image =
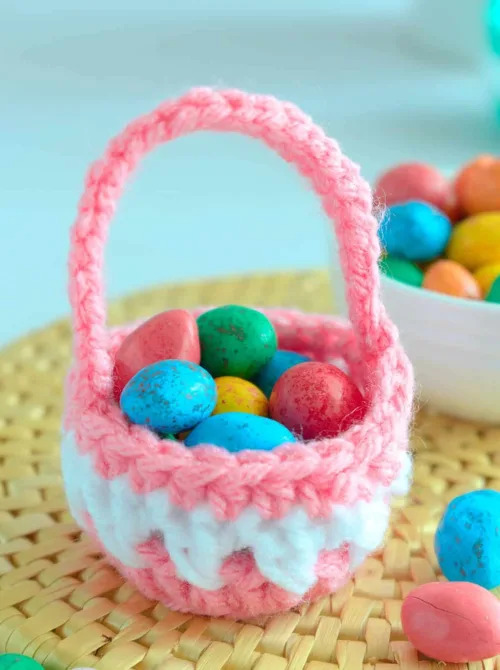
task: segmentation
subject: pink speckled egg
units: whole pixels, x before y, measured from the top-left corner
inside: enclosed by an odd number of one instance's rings
[[[444,212],[448,211],[454,199],[453,189],[448,181],[435,167],[422,163],[412,162],[398,165],[390,169],[381,175],[375,183],[374,194],[375,198],[387,207],[412,201],[421,201],[434,206]]]
[[[467,582],[434,582],[419,586],[408,595],[403,603],[401,615],[403,628],[409,640],[417,650],[431,658],[448,663],[464,663],[483,660],[500,654],[500,603],[493,594],[478,585]]]
[[[122,343],[116,354],[113,375],[114,386],[112,391],[117,402],[125,386],[132,377],[145,367],[163,360],[174,359],[200,364],[200,345],[196,320],[188,311],[181,309],[173,309],[156,315],[145,322],[128,335]]]

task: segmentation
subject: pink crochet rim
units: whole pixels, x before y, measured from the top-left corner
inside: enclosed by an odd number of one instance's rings
[[[69,267],[70,298],[73,311],[75,364],[68,389],[72,406],[67,416],[82,452],[92,452],[98,472],[109,480],[127,472],[135,491],[143,492],[166,486],[175,503],[191,510],[199,501],[208,501],[220,517],[234,518],[247,504],[256,504],[265,518],[281,517],[296,502],[305,504],[311,516],[322,516],[331,502],[340,499],[345,503],[369,498],[376,485],[387,486],[396,478],[407,443],[413,388],[412,369],[399,343],[397,331],[388,318],[379,296],[377,221],[373,217],[370,187],[359,175],[359,168],[340,152],[339,146],[294,105],[266,96],[251,95],[232,90],[195,89],[176,100],[165,102],[151,113],[134,121],[111,142],[103,158],[91,167],[73,231]],[[336,230],[347,291],[352,330],[331,317],[307,315],[280,309],[272,313],[283,347],[315,351],[319,358],[333,346],[356,362],[368,401],[367,418],[337,439],[285,446],[267,454],[248,453],[230,454],[216,447],[204,446],[189,450],[174,442],[160,441],[146,429],[128,425],[112,398],[112,372],[114,345],[126,330],[114,334],[107,330],[103,273],[106,233],[127,180],[143,156],[160,144],[196,130],[240,132],[264,141],[311,182]]]

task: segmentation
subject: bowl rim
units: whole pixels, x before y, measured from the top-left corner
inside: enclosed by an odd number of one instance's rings
[[[381,272],[382,284],[386,283],[397,291],[404,293],[427,296],[431,300],[457,307],[463,307],[466,309],[479,311],[492,312],[498,311],[500,317],[500,305],[496,303],[487,302],[483,299],[479,300],[457,297],[434,291],[432,291],[421,286],[417,287],[407,284],[385,274]]]

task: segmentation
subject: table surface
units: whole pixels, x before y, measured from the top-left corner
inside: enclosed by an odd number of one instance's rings
[[[448,170],[481,151],[495,151],[500,137],[491,109],[488,85],[476,69],[439,56],[414,39],[404,0],[313,2],[253,2],[250,10],[225,0],[201,3],[190,0],[159,2],[73,2],[51,0],[41,3],[13,3],[2,9],[0,49],[2,151],[0,155],[0,271],[1,295],[0,344],[68,312],[65,287],[68,235],[88,162],[99,156],[107,140],[132,118],[194,85],[235,86],[296,101],[334,136],[370,179],[384,166],[405,159],[429,160]],[[108,268],[110,294],[114,296],[158,282],[250,271],[325,266],[328,262],[327,229],[317,201],[292,170],[259,144],[245,138],[205,134],[184,138],[152,155],[128,190],[112,230]]]

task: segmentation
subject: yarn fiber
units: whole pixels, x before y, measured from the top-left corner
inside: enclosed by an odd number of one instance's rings
[[[337,144],[296,107],[267,96],[203,88],[193,90],[129,124],[109,145],[104,157],[91,167],[72,232],[69,265],[69,292],[73,312],[74,362],[67,383],[63,449],[63,471],[70,508],[80,525],[97,538],[114,563],[150,597],[158,598],[173,608],[207,614],[244,616],[278,611],[338,588],[361,560],[381,542],[388,521],[390,496],[407,489],[411,462],[407,450],[413,388],[412,369],[380,299],[378,261],[380,251],[369,185],[359,176],[359,168],[342,154]],[[260,139],[296,168],[310,182],[337,234],[349,305],[350,324],[331,317],[277,309],[265,311],[276,328],[280,346],[322,360],[343,360],[355,382],[364,390],[368,407],[365,419],[335,439],[285,445],[273,451],[229,453],[210,445],[188,449],[176,442],[160,440],[144,427],[129,425],[113,399],[113,355],[132,327],[107,330],[103,270],[106,233],[126,183],[142,157],[159,144],[198,130],[238,132]]]

